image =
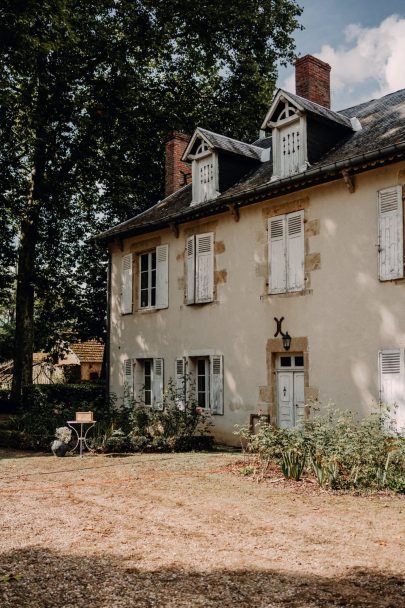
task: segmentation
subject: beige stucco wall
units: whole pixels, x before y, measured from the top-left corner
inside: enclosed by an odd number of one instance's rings
[[[112,246],[112,288],[110,372],[111,390],[121,396],[123,381],[123,360],[141,355],[164,357],[165,382],[173,375],[176,357],[198,352],[224,354],[224,416],[214,417],[216,438],[234,443],[234,424],[247,424],[251,415],[260,409],[275,414],[272,400],[273,378],[269,361],[269,350],[276,327],[273,317],[286,317],[282,327],[295,339],[305,337],[307,348],[307,396],[318,396],[323,404],[330,400],[340,407],[367,412],[378,399],[378,349],[405,347],[405,281],[379,282],[377,272],[377,190],[405,182],[405,162],[367,172],[355,178],[355,192],[351,194],[343,180],[305,190],[301,193],[242,208],[239,223],[228,213],[180,226],[179,239],[169,230],[128,239]],[[273,213],[305,208],[306,252],[306,290],[304,294],[268,296],[266,292],[267,244],[266,218]],[[169,243],[169,309],[122,316],[119,307],[121,256],[156,244]],[[215,231],[215,267],[217,281],[215,303],[187,307],[184,302],[184,259],[185,237],[194,231],[203,232]]]

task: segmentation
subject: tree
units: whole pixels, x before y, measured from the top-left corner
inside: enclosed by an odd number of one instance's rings
[[[209,0],[131,0],[3,0],[0,7],[0,158],[1,203],[9,217],[9,249],[18,244],[17,265],[13,397],[18,401],[24,384],[31,384],[35,318],[37,322],[37,344],[47,335],[56,341],[62,333],[88,335],[95,331],[92,313],[99,331],[103,313],[100,306],[94,311],[88,300],[97,306],[97,298],[85,298],[83,291],[98,295],[102,289],[102,270],[106,257],[88,246],[88,236],[153,204],[162,194],[162,153],[165,134],[174,128],[191,132],[198,124],[244,139],[256,138],[257,117],[265,114],[277,76],[277,61],[286,62],[294,60],[293,34],[301,11],[294,0],[225,0],[220,3]]]

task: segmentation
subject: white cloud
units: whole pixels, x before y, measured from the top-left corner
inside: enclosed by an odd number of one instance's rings
[[[378,97],[405,87],[405,19],[392,14],[382,21],[377,27],[365,28],[355,24],[351,24],[345,28],[345,43],[336,49],[327,44],[322,46],[320,52],[313,54],[331,65],[331,80],[332,96],[335,101],[349,100],[353,103],[358,103],[372,97]],[[289,75],[283,83],[283,88],[294,91],[294,75]]]

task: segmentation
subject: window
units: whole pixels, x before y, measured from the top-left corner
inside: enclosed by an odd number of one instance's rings
[[[206,356],[200,356],[180,357],[176,359],[175,373],[177,397],[180,403],[190,397],[190,391],[192,391],[192,396],[196,401],[199,407],[206,409],[210,409],[212,414],[221,415],[224,413],[223,363],[223,355],[208,355]]]
[[[188,238],[186,244],[186,304],[206,303],[214,300],[214,237],[213,233],[205,233],[207,234],[195,235]]]
[[[168,307],[168,245],[159,246],[154,250],[139,255],[139,305],[140,309],[160,309]]]
[[[210,200],[215,198],[219,195],[218,188],[218,164],[217,155],[209,149],[206,144],[202,143],[196,150],[196,155],[193,159],[192,166],[192,203],[198,203]]]
[[[395,186],[378,191],[378,206],[379,232],[378,236],[379,252],[379,278],[381,281],[397,279],[404,276],[403,224],[402,186]]]
[[[196,397],[198,406],[207,409],[209,406],[209,358],[197,358],[196,363]]]
[[[159,409],[163,409],[163,381],[164,363],[162,358],[141,358],[128,359],[124,361],[124,403],[129,404],[133,400],[142,402],[147,406],[153,407]]]
[[[269,269],[269,293],[274,294],[281,293],[303,291],[305,282],[304,265],[304,211],[300,211],[292,213],[273,217],[268,220],[268,247]]]
[[[393,421],[398,430],[405,428],[405,380],[404,349],[387,349],[379,352],[379,402],[386,405],[396,406],[394,411],[391,412]]]

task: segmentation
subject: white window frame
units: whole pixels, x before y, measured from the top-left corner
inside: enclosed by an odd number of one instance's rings
[[[218,156],[214,151],[210,150],[206,144],[201,144],[197,150],[197,154],[193,156],[192,165],[192,205],[198,204],[206,201],[215,199],[219,194]],[[200,175],[201,165],[205,164],[209,161],[212,165],[212,196],[209,198],[205,198],[200,186]]]
[[[205,368],[205,404],[200,406],[205,410],[210,411],[212,415],[224,415],[224,358],[222,354],[209,354],[209,351],[195,352],[182,357],[184,362],[182,368],[190,373],[186,375],[185,390],[186,398],[189,391],[188,382],[190,375],[195,382],[195,399],[198,404],[198,362],[203,360]],[[179,388],[181,380],[179,376],[178,383]],[[181,358],[177,358],[176,363],[176,364]]]
[[[169,281],[168,276],[169,270],[168,265],[169,249],[167,244],[161,245],[150,251],[141,252],[138,256],[138,289],[139,293],[138,300],[138,306],[140,311],[151,310],[159,310],[164,308],[168,308],[169,302],[168,291],[169,287],[168,283]],[[144,307],[142,304],[142,286],[141,282],[142,276],[142,258],[148,255],[148,303]],[[152,287],[152,257],[155,253],[155,288]],[[152,306],[152,289],[155,289],[155,304]]]
[[[153,353],[147,354],[140,354],[124,361],[124,388],[131,398],[137,400],[140,395],[145,406],[157,409],[163,409],[164,373],[164,359]],[[147,375],[150,377],[150,389],[146,389],[150,392],[150,403],[145,404],[145,378],[145,363],[150,364],[150,374]]]
[[[139,308],[142,310],[156,308],[156,294],[157,290],[156,285],[156,248],[155,250],[139,254]],[[142,291],[146,291],[142,287],[142,276],[146,274],[148,278],[147,293],[147,305],[142,305]],[[152,286],[152,278],[153,268],[152,264],[153,256],[155,257],[155,287]],[[147,267],[147,271],[142,271],[142,259],[146,257],[148,261]],[[153,288],[155,292],[155,302],[152,306],[152,292]]]

